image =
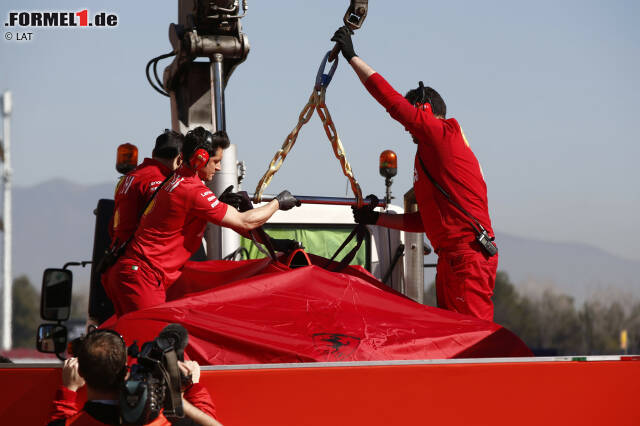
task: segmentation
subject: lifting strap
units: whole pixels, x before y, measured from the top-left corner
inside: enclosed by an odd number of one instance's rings
[[[340,272],[349,265],[360,248],[368,232],[366,225],[358,223],[342,244],[336,251],[329,261],[325,264],[325,269],[329,270],[332,263],[337,256],[347,245],[354,237],[357,237],[355,246],[349,251],[332,271],[335,272]],[[379,202],[378,198],[374,195],[370,195],[365,198],[369,201],[368,208],[372,211],[376,208]]]
[[[324,69],[331,51],[326,53],[316,76],[316,83],[307,103],[299,115],[298,122],[286,138],[282,146],[273,157],[266,172],[260,180],[256,188],[253,201],[257,203],[261,201],[263,193],[273,177],[282,165],[286,157],[297,140],[298,134],[303,125],[309,121],[315,109],[322,121],[325,132],[332,146],[334,153],[340,164],[344,175],[348,178],[359,207],[363,205],[362,193],[359,185],[346,158],[345,150],[341,142],[325,102],[325,94],[338,63],[337,57],[328,74],[324,74]]]

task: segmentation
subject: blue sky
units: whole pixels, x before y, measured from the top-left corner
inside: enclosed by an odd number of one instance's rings
[[[640,181],[637,163],[640,153],[637,125],[640,113],[640,32],[636,22],[640,12],[640,3],[633,1],[478,1],[416,2],[371,1],[367,21],[354,37],[355,51],[401,92],[416,86],[419,79],[436,88],[447,101],[449,114],[458,119],[484,169],[494,229],[540,240],[586,242],[627,258],[640,259]],[[115,181],[115,147],[124,142],[137,143],[143,155],[149,155],[155,136],[170,124],[169,102],[150,88],[143,72],[148,59],[171,50],[167,35],[169,23],[177,21],[177,1],[3,1],[0,17],[5,22],[10,11],[55,10],[117,13],[120,24],[115,28],[32,28],[32,41],[0,40],[0,89],[13,91],[12,152],[15,185],[29,186],[58,176],[86,184]],[[319,61],[331,45],[329,38],[340,23],[349,1],[314,2],[249,0],[249,13],[242,23],[252,46],[248,59],[233,74],[226,91],[228,131],[248,169],[245,186],[251,193],[273,155],[293,126],[311,91]],[[327,93],[327,103],[355,173],[365,193],[384,193],[384,183],[377,170],[379,152],[394,149],[399,157],[399,172],[393,187],[397,197],[410,188],[415,147],[405,132],[367,93],[343,60]],[[270,186],[272,192],[288,187],[295,194],[345,196],[348,187],[327,141],[317,116],[302,131],[296,145]]]

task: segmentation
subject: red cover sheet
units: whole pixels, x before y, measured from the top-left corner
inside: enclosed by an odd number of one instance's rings
[[[170,323],[181,323],[189,331],[189,344],[185,352],[187,356],[203,365],[343,361],[403,360],[483,357],[530,356],[531,352],[518,337],[499,325],[467,316],[419,304],[386,287],[361,267],[349,267],[339,274],[322,268],[328,260],[311,256],[314,265],[291,269],[281,263],[267,260],[190,262],[186,265],[180,278],[168,291],[168,303],[128,314],[118,319],[115,327],[130,345],[135,339],[139,344],[153,339],[163,327]]]

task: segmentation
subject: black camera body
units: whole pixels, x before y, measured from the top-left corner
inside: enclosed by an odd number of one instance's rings
[[[120,396],[120,407],[122,417],[125,423],[138,424],[146,424],[158,417],[162,410],[164,415],[168,417],[184,417],[181,392],[181,379],[179,369],[177,364],[178,358],[174,344],[170,339],[160,336],[150,342],[144,343],[139,351],[136,343],[129,347],[128,355],[137,358],[137,363],[132,365],[129,376],[122,385]]]

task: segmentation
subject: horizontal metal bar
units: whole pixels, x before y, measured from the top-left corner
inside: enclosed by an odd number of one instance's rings
[[[361,367],[400,366],[431,365],[488,364],[508,364],[527,363],[590,362],[616,361],[624,362],[621,355],[608,356],[566,356],[544,357],[525,357],[491,358],[451,359],[413,360],[368,361],[326,362],[291,363],[257,364],[227,365],[201,366],[201,371],[232,370],[256,370],[306,368],[330,368]]]
[[[334,205],[357,206],[357,201],[355,198],[337,197],[308,196],[303,195],[294,195],[295,198],[304,204],[311,204]],[[388,207],[383,197],[379,197],[378,207]],[[267,202],[272,200],[276,197],[264,195],[260,201]],[[251,200],[255,203],[255,195],[251,195]],[[370,200],[364,199],[364,204],[368,205]]]

